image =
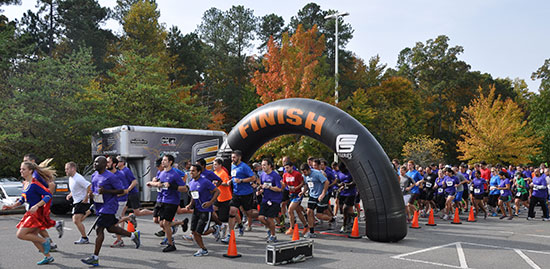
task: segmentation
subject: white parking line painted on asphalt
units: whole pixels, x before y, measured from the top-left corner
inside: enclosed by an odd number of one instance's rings
[[[463,250],[463,245],[468,245],[491,248],[498,249],[505,249],[514,251],[532,268],[537,269],[541,269],[538,265],[525,254],[525,252],[539,254],[550,255],[550,252],[546,252],[534,250],[518,249],[513,248],[482,244],[465,242],[456,242],[448,244],[441,245],[415,251],[397,255],[390,257],[396,259],[422,263],[451,268],[458,268],[465,269],[470,268],[467,264],[466,257]],[[407,256],[413,255],[430,251],[450,246],[454,245],[456,248],[459,260],[460,266],[458,266],[436,262],[407,258]]]
[[[530,236],[544,238],[550,238],[550,236],[542,235],[530,234],[526,234],[524,235]]]
[[[465,256],[464,252],[462,248],[462,246],[460,242],[457,242],[456,245],[458,255],[460,264],[461,269],[462,268],[468,268],[468,267]]]
[[[514,249],[515,252],[529,264],[532,268],[537,269],[542,269],[520,250],[518,249]]]

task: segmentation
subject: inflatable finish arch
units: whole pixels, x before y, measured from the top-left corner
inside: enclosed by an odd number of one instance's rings
[[[332,149],[347,166],[354,180],[361,195],[366,212],[366,233],[369,239],[382,242],[394,242],[403,239],[407,233],[407,228],[404,204],[395,171],[383,149],[368,130],[350,115],[336,107],[326,103],[310,99],[293,98],[275,101],[262,106],[250,113],[237,124],[229,134],[220,152],[224,155],[229,153],[231,149],[240,149],[243,153],[243,160],[248,160],[263,144],[276,137],[286,134],[302,134],[318,140]]]

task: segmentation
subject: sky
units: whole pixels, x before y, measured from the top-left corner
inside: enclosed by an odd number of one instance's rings
[[[354,37],[345,48],[366,61],[377,54],[388,67],[395,68],[399,52],[406,47],[414,47],[417,42],[423,43],[440,35],[447,35],[450,39],[450,46],[462,46],[465,50],[458,58],[471,65],[471,70],[490,74],[495,78],[518,78],[526,80],[530,91],[538,91],[540,80],[533,81],[530,77],[550,56],[550,1],[542,0],[519,1],[515,0],[409,0],[405,1],[389,0],[335,0],[331,1],[315,1],[324,11],[328,9],[351,13],[343,19],[354,28]],[[269,1],[261,0],[249,1],[205,0],[199,1],[177,0],[157,0],[161,14],[160,21],[168,28],[176,24],[183,34],[195,31],[205,11],[213,6],[224,11],[235,5],[241,5],[254,11],[255,16],[262,16],[273,13],[283,17],[287,25],[291,18],[310,1],[288,0]],[[36,0],[22,0],[22,6],[2,6],[3,12],[10,20],[20,18],[27,9],[35,10]],[[110,21],[104,26],[120,33],[121,28],[115,21]],[[116,0],[98,0],[102,6],[112,7],[116,4]]]

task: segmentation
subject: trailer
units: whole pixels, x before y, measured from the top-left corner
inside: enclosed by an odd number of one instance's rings
[[[194,163],[201,158],[205,159],[207,163],[207,168],[210,169],[218,151],[227,136],[225,132],[219,131],[176,128],[156,127],[123,125],[104,129],[92,135],[92,158],[94,159],[98,156],[121,156],[126,158],[127,165],[134,174],[138,181],[140,197],[141,201],[154,201],[156,198],[156,188],[149,188],[145,187],[146,182],[150,181],[157,173],[157,169],[154,164],[156,159],[168,154],[174,156],[175,162],[181,170],[185,161],[190,161]]]

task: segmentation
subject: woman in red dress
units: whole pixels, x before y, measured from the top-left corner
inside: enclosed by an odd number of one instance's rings
[[[21,176],[24,178],[24,185],[21,198],[13,205],[4,206],[5,209],[12,209],[27,202],[29,208],[17,226],[18,230],[16,234],[18,239],[23,240],[30,241],[44,254],[44,258],[36,264],[41,265],[48,264],[54,261],[54,258],[49,254],[50,250],[50,242],[38,235],[39,231],[53,227],[56,223],[49,218],[49,208],[48,203],[53,196],[47,188],[32,176],[35,170],[43,178],[49,180],[53,178],[55,171],[49,168],[42,168],[31,162],[22,162],[20,169]]]

